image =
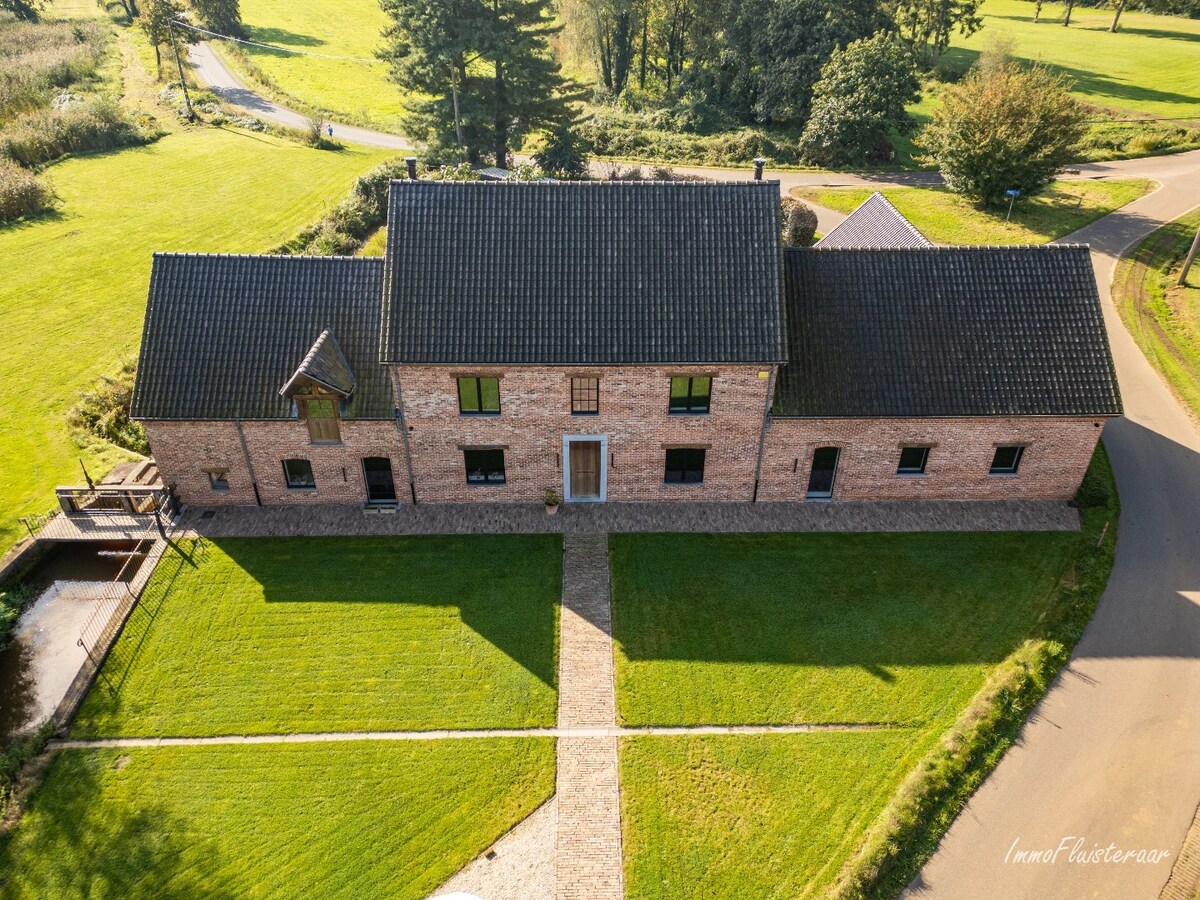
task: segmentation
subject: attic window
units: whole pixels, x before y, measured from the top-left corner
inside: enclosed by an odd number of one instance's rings
[[[341,443],[338,419],[337,400],[312,397],[297,397],[297,404],[300,415],[307,423],[311,443]]]

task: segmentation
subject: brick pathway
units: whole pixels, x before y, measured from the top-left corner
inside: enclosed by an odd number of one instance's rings
[[[390,513],[368,512],[356,507],[323,506],[222,507],[206,519],[203,507],[191,507],[180,520],[181,527],[212,537],[502,533],[761,532],[1016,531],[1078,531],[1078,512],[1064,503],[1041,501],[855,501],[832,503],[642,503],[564,504],[556,516],[547,515],[540,504],[473,503],[405,505]]]
[[[623,880],[617,744],[616,736],[563,737],[558,740],[557,797],[559,815],[557,841],[557,897],[561,900],[619,900],[623,895]],[[568,534],[564,539],[563,596],[560,631],[558,727],[598,728],[615,726],[615,707],[607,535],[601,534]]]

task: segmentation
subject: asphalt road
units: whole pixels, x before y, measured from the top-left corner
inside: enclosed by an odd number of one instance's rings
[[[1157,180],[1161,188],[1060,241],[1090,244],[1125,405],[1125,417],[1111,422],[1103,433],[1121,493],[1122,511],[1115,566],[1099,607],[1069,663],[1023,729],[1018,742],[967,805],[933,857],[903,895],[909,900],[1036,900],[1088,898],[1156,899],[1166,881],[1200,801],[1200,432],[1140,352],[1112,305],[1110,287],[1117,259],[1134,241],[1200,205],[1200,151],[1185,154],[1081,166],[1076,178],[1145,177]],[[249,91],[205,44],[190,50],[199,77],[226,101],[281,124],[304,129],[307,119]],[[797,186],[873,186],[938,184],[935,173],[847,174],[774,172],[784,193]],[[1099,848],[1168,852],[1158,863],[1072,862],[1071,852],[1080,838],[1084,852]],[[335,125],[335,138],[398,150],[408,144],[402,137]],[[676,167],[677,172],[720,178],[746,178],[749,170]],[[1049,862],[1018,862],[1021,851],[1051,850]],[[823,233],[841,220],[841,215],[818,207]]]

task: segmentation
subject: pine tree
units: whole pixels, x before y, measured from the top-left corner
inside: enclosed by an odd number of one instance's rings
[[[570,101],[576,98],[571,85],[561,76],[547,40],[558,31],[550,0],[381,0],[393,23],[385,32],[386,45],[380,56],[391,65],[391,77],[409,98],[404,125],[411,137],[425,140],[434,158],[451,156],[458,146],[473,165],[490,152],[497,166],[506,167],[510,150],[536,129],[550,129],[571,120]]]

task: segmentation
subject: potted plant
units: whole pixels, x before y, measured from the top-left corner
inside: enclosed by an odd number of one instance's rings
[[[553,488],[547,487],[544,491],[544,503],[547,513],[552,515],[557,513],[561,500],[560,496]]]

